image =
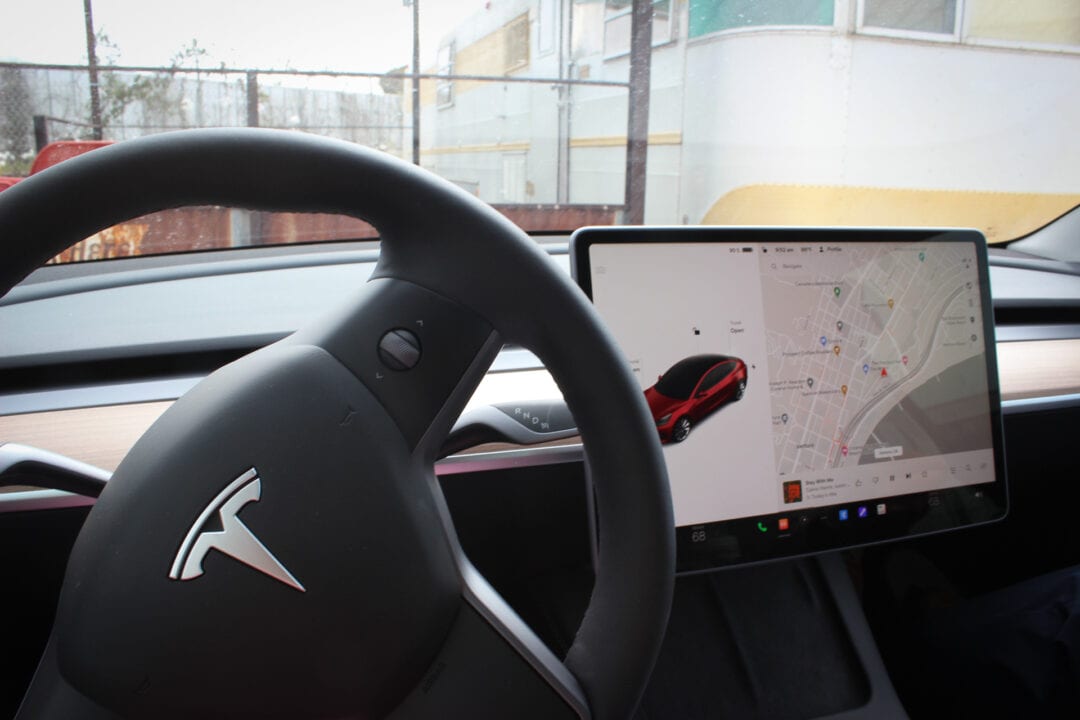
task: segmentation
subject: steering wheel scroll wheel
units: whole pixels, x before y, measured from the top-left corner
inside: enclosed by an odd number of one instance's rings
[[[190,204],[343,214],[365,219],[380,231],[383,249],[374,274],[346,307],[334,308],[309,327],[218,370],[175,403],[128,453],[88,517],[69,559],[52,634],[18,718],[280,717],[285,718],[628,717],[636,706],[657,654],[670,607],[674,564],[674,535],[669,488],[658,439],[640,389],[587,299],[526,235],[497,212],[447,181],[384,154],[340,141],[272,130],[196,130],[152,136],[96,150],[27,179],[0,194],[0,294],[69,245],[103,228],[151,212]],[[432,467],[443,439],[505,340],[534,350],[554,376],[578,422],[593,480],[600,537],[595,584],[587,611],[566,659],[557,659],[468,562],[460,547]]]

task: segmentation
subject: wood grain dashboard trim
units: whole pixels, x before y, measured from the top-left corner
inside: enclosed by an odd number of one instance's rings
[[[16,442],[49,450],[112,471],[144,431],[171,405],[171,401],[163,401],[0,416],[0,442]],[[1080,393],[1080,339],[1004,342],[996,344],[1002,400],[1013,400]],[[486,452],[513,448],[508,445],[484,445],[467,452]],[[506,373],[502,379],[511,380],[512,373]],[[559,442],[578,442],[574,437]]]
[[[1011,400],[1072,394],[1080,392],[1080,339],[1006,342],[997,344],[997,357],[999,369],[999,378],[1003,400]]]
[[[49,450],[112,472],[135,442],[172,403],[171,401],[156,402],[118,405],[0,416],[0,442],[13,442]]]

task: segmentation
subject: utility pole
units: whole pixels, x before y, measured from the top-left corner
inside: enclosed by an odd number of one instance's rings
[[[250,127],[258,127],[260,123],[259,116],[259,100],[258,77],[256,72],[252,71],[247,71],[246,76],[247,125]]]
[[[561,82],[557,89],[558,105],[558,138],[556,188],[556,202],[561,205],[570,203],[570,140],[572,124],[571,120],[573,97],[573,85]],[[572,78],[573,59],[571,41],[573,29],[571,1],[557,3],[558,22],[557,46],[558,50],[558,76],[560,80]]]
[[[91,107],[91,122],[94,140],[103,140],[103,133],[97,59],[96,54],[96,40],[93,21],[91,0],[83,0],[88,63],[89,84]]]
[[[33,115],[33,122],[35,141],[35,152],[40,153],[43,148],[48,144],[48,128],[46,116],[42,115]]]
[[[410,4],[412,8],[413,49],[412,66],[412,159],[413,164],[420,166],[420,84],[419,75],[420,71],[419,30],[419,0],[405,0],[406,4]]]
[[[629,80],[625,202],[626,207],[624,223],[639,225],[644,222],[651,72],[652,36],[652,19],[653,9],[652,0],[633,0]]]

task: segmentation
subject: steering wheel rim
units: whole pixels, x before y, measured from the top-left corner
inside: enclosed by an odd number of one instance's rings
[[[250,209],[338,213],[365,219],[381,231],[382,253],[371,281],[355,302],[285,340],[214,374],[166,413],[125,459],[91,514],[70,560],[52,640],[18,717],[58,717],[71,707],[134,716],[167,716],[154,677],[107,677],[140,672],[120,661],[94,671],[86,643],[109,644],[122,621],[97,605],[123,602],[147,635],[159,628],[121,593],[178,593],[176,581],[150,576],[159,568],[136,551],[116,560],[119,521],[187,526],[194,519],[177,508],[206,506],[207,493],[232,481],[217,464],[208,470],[188,457],[218,438],[223,455],[257,442],[237,426],[277,412],[264,399],[268,382],[305,413],[308,394],[326,405],[346,397],[375,415],[383,408],[389,421],[365,431],[382,436],[363,448],[373,464],[404,485],[380,493],[405,495],[402,523],[422,535],[412,555],[444,575],[448,555],[462,596],[532,669],[578,716],[627,717],[637,705],[665,630],[673,585],[674,537],[669,488],[659,443],[642,395],[612,339],[583,295],[520,230],[498,213],[450,183],[392,157],[343,142],[283,131],[245,129],[182,131],[125,142],[67,161],[0,194],[0,232],[7,260],[0,264],[0,294],[64,248],[102,228],[154,211],[187,205],[225,205]],[[433,475],[434,452],[504,339],[525,345],[545,361],[576,417],[593,479],[600,534],[595,591],[565,663],[556,666],[461,555]],[[424,667],[394,668],[412,687],[403,696],[398,676],[393,691],[368,693],[361,702],[347,692],[312,715],[348,711],[363,716],[429,714],[410,700],[420,688],[438,684],[437,661],[454,636],[445,619],[452,610],[422,607],[443,644],[432,652],[429,640],[413,638],[411,648],[425,647]],[[424,391],[436,397],[426,404],[379,385],[376,346],[385,333],[420,315],[444,321],[453,333],[426,331]],[[152,476],[202,473],[216,476],[194,489],[161,480],[175,495],[159,502],[145,491]],[[202,584],[266,581],[266,576],[231,568]],[[304,441],[334,459],[346,451],[314,434]],[[221,706],[220,695],[186,704],[180,714]],[[272,604],[290,589],[263,586],[254,597]],[[447,578],[435,579],[417,589],[438,599]],[[304,474],[283,456],[279,476]],[[303,616],[291,596],[281,617]],[[131,520],[130,512],[149,503],[148,519]],[[428,537],[433,512],[440,520],[440,538]],[[139,662],[162,662],[161,653],[145,651]],[[169,642],[184,643],[185,636],[170,628]],[[205,675],[189,672],[185,682],[207,681]],[[324,420],[311,400],[312,425]],[[280,704],[256,715],[292,711]],[[256,461],[236,457],[235,468]],[[116,647],[135,648],[130,638]]]

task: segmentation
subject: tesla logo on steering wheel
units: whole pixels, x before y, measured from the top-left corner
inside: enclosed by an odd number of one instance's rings
[[[229,484],[202,512],[193,524],[185,537],[175,558],[169,574],[170,579],[184,581],[196,578],[203,574],[203,561],[210,550],[215,549],[301,592],[307,592],[300,583],[262,543],[238,517],[240,510],[249,503],[259,501],[261,493],[261,482],[256,469],[252,467]],[[215,512],[219,516],[221,530],[202,530]]]

